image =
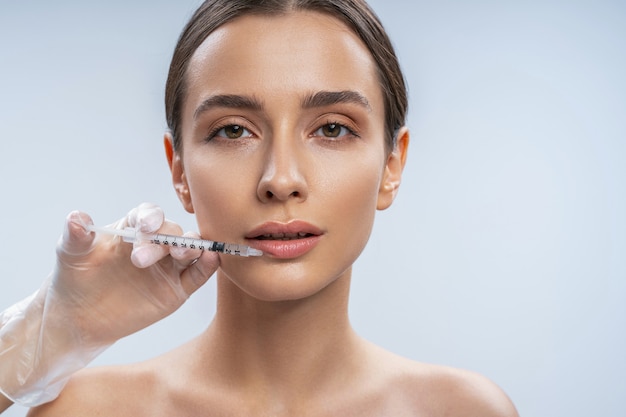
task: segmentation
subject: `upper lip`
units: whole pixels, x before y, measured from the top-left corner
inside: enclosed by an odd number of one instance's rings
[[[278,239],[288,237],[286,238],[304,237],[308,235],[320,235],[323,233],[321,229],[307,222],[300,220],[292,220],[288,222],[269,221],[253,229],[244,236],[248,239],[259,239],[264,237],[272,239],[273,238]]]

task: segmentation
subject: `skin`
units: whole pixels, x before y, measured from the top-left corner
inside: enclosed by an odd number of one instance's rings
[[[349,323],[347,306],[352,266],[370,236],[375,211],[389,207],[397,192],[406,158],[409,137],[407,128],[400,131],[397,147],[390,153],[384,147],[384,108],[374,64],[365,46],[344,24],[330,16],[309,12],[295,12],[279,16],[249,16],[236,19],[213,32],[195,53],[189,71],[189,90],[183,111],[183,152],[174,152],[169,136],[164,141],[175,187],[184,208],[196,215],[201,235],[224,241],[250,243],[254,230],[270,221],[283,224],[296,219],[314,225],[320,236],[313,249],[291,260],[268,254],[260,258],[220,257],[217,313],[207,331],[169,354],[135,365],[88,369],[76,375],[56,402],[31,410],[30,416],[104,415],[129,416],[191,415],[318,416],[336,415],[351,416],[517,416],[515,409],[504,393],[486,378],[472,373],[410,361],[383,350],[356,336]],[[303,107],[305,97],[328,91],[352,91],[367,101],[367,105],[352,101]],[[257,108],[201,105],[211,96],[228,94],[256,99]],[[330,125],[347,125],[356,135]],[[230,124],[207,142],[207,135]]]
[[[14,403],[3,395],[1,394],[0,394],[0,413],[1,413],[11,406]]]

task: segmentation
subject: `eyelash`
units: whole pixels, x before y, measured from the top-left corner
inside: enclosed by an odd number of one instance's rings
[[[243,124],[237,123],[228,122],[219,125],[212,129],[205,139],[206,142],[213,140],[221,130],[225,129],[229,127],[238,127],[244,130],[244,131],[248,131],[249,135],[243,135],[238,138],[224,138],[224,140],[231,141],[238,139],[247,138],[254,134]]]
[[[331,142],[339,140],[345,136],[349,136],[349,139],[358,138],[360,137],[354,129],[347,125],[338,121],[328,120],[322,125],[317,128],[311,136],[315,136],[320,137]],[[335,126],[346,130],[347,134],[340,135],[336,137],[321,135],[315,134],[320,130],[331,125],[335,125]]]
[[[335,142],[343,137],[347,136],[351,139],[360,137],[358,133],[352,128],[343,123],[337,121],[329,120],[324,123],[325,124],[319,126],[309,137],[319,137],[330,142]],[[205,140],[208,142],[215,138],[219,132],[229,127],[238,127],[249,133],[248,135],[243,135],[237,138],[224,138],[228,141],[233,141],[238,139],[247,138],[254,135],[245,125],[238,123],[227,122],[214,127],[207,136]],[[341,129],[345,129],[347,133],[336,137],[323,135],[324,134],[317,134],[320,129],[333,125]]]

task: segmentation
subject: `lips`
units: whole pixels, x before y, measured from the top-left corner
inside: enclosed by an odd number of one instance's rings
[[[320,229],[306,222],[295,220],[287,223],[275,222],[267,222],[251,231],[246,236],[247,244],[256,249],[263,251],[265,255],[281,259],[293,259],[304,255],[313,249],[318,244],[322,237],[323,233]]]
[[[299,239],[307,237],[312,236],[312,234],[303,232],[297,233],[284,233],[266,234],[256,237],[257,240],[288,240]]]

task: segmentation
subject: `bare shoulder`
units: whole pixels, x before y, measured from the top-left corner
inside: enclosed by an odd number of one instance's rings
[[[437,416],[490,417],[519,417],[516,409],[512,402],[503,390],[489,379],[484,376],[474,372],[443,366],[427,364],[406,359],[386,352],[380,355],[381,359],[380,364],[385,364],[387,376],[386,390],[388,398],[393,397],[397,403],[403,404],[403,415]]]
[[[506,417],[518,417],[518,414],[512,402],[503,390],[492,381],[484,376],[470,371],[434,365],[420,365],[425,376],[425,381],[428,385],[427,390],[433,399],[432,406],[443,415],[455,416]]]
[[[401,391],[410,397],[417,409],[427,411],[426,415],[438,415],[472,417],[515,417],[519,416],[512,402],[503,390],[491,380],[479,373],[443,366],[425,364],[404,359],[405,363],[403,369],[402,375],[399,379]]]
[[[29,417],[84,416],[139,416],[143,415],[145,405],[151,401],[151,397],[159,394],[153,388],[158,386],[154,373],[149,371],[141,365],[129,365],[127,366],[117,366],[88,368],[73,375],[59,397],[54,401],[31,409],[28,414]]]

